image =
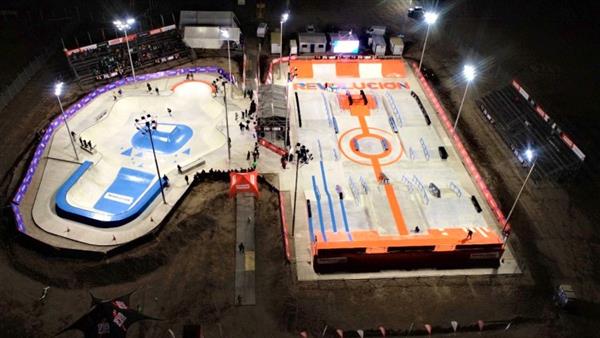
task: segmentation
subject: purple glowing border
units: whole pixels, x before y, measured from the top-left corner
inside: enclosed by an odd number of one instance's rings
[[[25,195],[38,166],[45,149],[57,128],[63,121],[63,116],[59,114],[46,128],[43,136],[35,151],[33,158],[30,163],[23,179],[12,201],[11,205],[15,218],[17,224],[17,228],[20,232],[25,233],[25,227],[19,207]],[[193,67],[162,71],[149,74],[144,74],[136,76],[136,82],[158,79],[177,76],[189,73],[217,73],[231,81],[231,76],[220,67],[211,66],[207,67]],[[86,106],[98,96],[119,87],[134,83],[132,76],[124,79],[118,80],[94,90],[80,100],[70,106],[64,113],[68,118],[74,115]]]

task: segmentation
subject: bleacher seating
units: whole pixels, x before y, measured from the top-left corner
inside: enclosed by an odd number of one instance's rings
[[[101,84],[122,76],[131,74],[131,70],[127,48],[123,38],[103,42],[66,52],[69,62],[76,72],[82,85],[92,85]],[[146,32],[132,33],[129,43],[136,72],[155,65],[179,59],[180,63],[189,61],[191,54],[188,47],[184,44],[177,30],[168,26],[169,30],[165,27]]]
[[[533,178],[548,178],[552,180],[558,180],[570,177],[581,165],[583,161],[561,138],[562,132],[554,123],[550,123],[541,118],[539,114],[535,109],[536,105],[531,101],[526,100],[515,87],[510,85],[499,90],[492,92],[477,100],[477,104],[483,114],[484,118],[493,125],[499,135],[517,158],[525,166],[529,166],[523,152],[529,147],[534,148],[538,157]]]

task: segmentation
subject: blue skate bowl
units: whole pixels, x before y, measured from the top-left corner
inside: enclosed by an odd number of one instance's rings
[[[157,130],[152,130],[152,139],[154,143],[155,150],[160,153],[169,154],[175,153],[185,145],[193,135],[193,130],[188,126],[180,124],[159,124]],[[150,150],[153,148],[152,147],[148,133],[142,133],[142,131],[138,131],[132,138],[131,142],[134,147]]]
[[[160,192],[160,183],[155,179],[156,175],[129,168],[121,167],[115,179],[102,195],[91,209],[87,209],[75,206],[69,203],[67,195],[70,190],[94,163],[86,160],[63,184],[57,192],[55,200],[56,212],[61,217],[97,227],[106,228],[118,227],[127,223],[138,217],[154,200]]]

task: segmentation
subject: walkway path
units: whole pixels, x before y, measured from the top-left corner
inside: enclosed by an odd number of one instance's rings
[[[236,198],[236,226],[235,287],[235,302],[239,305],[256,305],[255,294],[255,198],[252,194],[246,193],[239,193]]]

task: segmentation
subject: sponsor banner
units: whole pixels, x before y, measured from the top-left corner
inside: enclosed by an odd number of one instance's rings
[[[550,118],[543,110],[540,106],[536,106],[535,110],[542,118],[544,120],[547,122],[548,122]]]
[[[89,45],[82,47],[65,51],[66,55],[69,56],[73,54],[95,49],[99,46],[96,44],[91,44],[93,45]]]
[[[358,90],[362,89],[373,90],[387,90],[410,89],[410,88],[407,82],[401,82],[397,81],[393,82],[373,81],[354,81],[356,82],[344,83],[337,83],[305,82],[298,82],[293,84],[293,90],[326,90],[328,89],[333,90]]]
[[[157,28],[157,29],[150,30],[149,33],[150,35],[154,35],[162,32],[161,28]]]

